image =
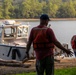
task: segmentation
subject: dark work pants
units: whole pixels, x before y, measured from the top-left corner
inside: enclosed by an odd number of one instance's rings
[[[48,56],[43,59],[41,60],[36,60],[36,69],[37,75],[44,75],[44,71],[46,75],[54,75],[54,57],[52,56]]]

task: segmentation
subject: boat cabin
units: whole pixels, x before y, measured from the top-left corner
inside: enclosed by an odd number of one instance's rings
[[[29,29],[29,25],[4,25],[0,26],[0,43],[10,44],[8,43],[12,44],[16,42],[19,43],[23,42],[27,42],[28,34]]]

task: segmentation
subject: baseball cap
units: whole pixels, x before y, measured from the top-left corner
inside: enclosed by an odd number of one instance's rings
[[[49,20],[50,22],[49,16],[46,14],[42,14],[40,17],[41,20]]]

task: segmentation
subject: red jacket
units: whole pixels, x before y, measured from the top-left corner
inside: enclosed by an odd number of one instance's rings
[[[47,49],[54,48],[54,45],[52,44],[51,43],[48,39],[48,34],[47,36],[46,32],[48,28],[49,27],[44,26],[46,27],[41,28],[35,27],[33,31],[34,31],[34,38],[35,38],[33,42],[33,44],[34,50],[43,49]]]
[[[29,40],[32,41],[33,41],[33,45],[36,55],[36,59],[40,60],[41,59],[45,58],[46,56],[53,55],[53,50],[54,46],[53,42],[56,41],[57,41],[57,40],[52,29],[45,26],[39,25],[36,27],[32,28],[31,32],[30,33]],[[49,49],[49,47],[50,47],[50,48]]]
[[[76,49],[76,35],[74,35],[71,40],[71,45],[73,49]]]

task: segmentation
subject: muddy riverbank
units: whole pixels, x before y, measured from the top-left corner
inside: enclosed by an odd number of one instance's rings
[[[23,64],[30,64],[31,66],[27,68],[23,67],[18,67],[4,66],[0,66],[0,75],[4,75],[8,74],[9,75],[21,73],[28,72],[35,72],[36,71],[35,68],[35,59],[33,60],[29,60]],[[60,59],[60,62],[55,62],[55,69],[68,68],[72,67],[76,67],[76,59],[74,58],[72,59]]]

